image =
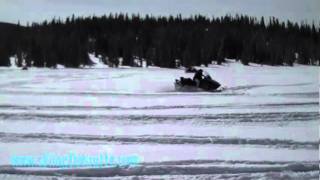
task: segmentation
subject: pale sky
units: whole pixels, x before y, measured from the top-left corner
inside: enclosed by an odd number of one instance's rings
[[[274,16],[283,21],[289,20],[297,22],[306,21],[311,24],[314,20],[318,26],[320,21],[320,0],[0,0],[0,21],[16,23],[20,20],[21,24],[26,24],[26,22],[40,22],[46,19],[49,20],[55,17],[59,17],[64,18],[73,14],[86,16],[93,15],[100,15],[112,13],[140,13],[141,15],[150,14],[157,16],[160,15],[175,15],[180,13],[185,17],[195,14],[201,14],[209,17],[216,16],[214,17],[222,16],[226,14],[245,14],[258,17],[264,16],[267,17]]]

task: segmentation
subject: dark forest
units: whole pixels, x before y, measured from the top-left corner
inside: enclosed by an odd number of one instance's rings
[[[226,58],[235,59],[246,65],[253,63],[272,65],[286,65],[291,66],[295,63],[311,65],[320,65],[320,29],[314,24],[288,22],[281,22],[276,18],[256,18],[243,15],[227,16],[216,18],[209,18],[199,15],[186,18],[179,16],[160,17],[119,14],[112,14],[99,17],[94,16],[86,17],[75,17],[74,15],[63,20],[59,19],[29,24],[25,26],[4,23],[0,23],[0,66],[10,66],[10,57],[16,56],[16,66],[55,67],[59,64],[69,67],[81,67],[81,65],[93,65],[87,53],[95,53],[106,64],[118,66],[121,56],[123,65],[136,66],[134,59],[145,61],[150,65],[172,68],[177,67],[177,62],[184,67],[212,64],[210,63],[222,64]]]

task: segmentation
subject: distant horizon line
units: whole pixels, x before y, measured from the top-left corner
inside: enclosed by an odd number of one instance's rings
[[[96,17],[100,18],[104,16],[117,15],[123,15],[126,16],[127,14],[130,19],[134,16],[141,16],[139,17],[143,19],[148,16],[154,18],[168,17],[173,17],[175,18],[181,16],[182,19],[189,19],[193,18],[197,16],[201,16],[211,20],[215,18],[219,18],[226,17],[228,16],[233,18],[239,16],[239,17],[244,16],[246,16],[250,18],[256,18],[254,19],[259,20],[263,17],[266,24],[268,24],[270,19],[274,18],[280,22],[278,23],[285,23],[290,22],[294,24],[303,25],[307,24],[308,25],[312,26],[313,25],[319,28],[320,26],[320,18],[318,21],[314,20],[311,21],[306,19],[299,21],[294,21],[289,19],[283,20],[281,20],[281,18],[274,16],[252,16],[252,15],[236,13],[237,14],[226,13],[225,15],[219,16],[215,16],[213,15],[209,16],[201,13],[188,15],[190,16],[182,15],[181,13],[177,14],[163,15],[160,14],[158,15],[146,13],[138,13],[118,12],[119,13],[110,12],[109,14],[105,13],[106,14],[97,15],[93,14],[89,15],[77,15],[74,13],[70,14],[72,15],[64,16],[54,16],[50,19],[46,19],[41,21],[26,21],[22,24],[20,19],[16,22],[8,21],[0,21],[0,23],[7,23],[16,25],[20,24],[22,26],[26,26],[34,23],[39,24],[44,23],[45,21],[49,22],[53,20],[62,20],[62,22],[65,22],[67,18],[71,18],[73,16],[76,18],[81,18]]]

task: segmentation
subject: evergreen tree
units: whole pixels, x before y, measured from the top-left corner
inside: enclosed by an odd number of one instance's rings
[[[299,57],[297,62],[303,64],[320,64],[320,30],[316,25],[300,24],[288,21],[284,23],[273,17],[266,23],[263,17],[259,20],[245,15],[227,16],[215,18],[209,18],[199,15],[188,18],[183,18],[179,15],[175,17],[156,17],[149,15],[143,17],[139,15],[112,14],[99,17],[77,17],[73,15],[63,20],[59,18],[25,26],[0,23],[0,66],[10,66],[10,57],[17,57],[16,65],[21,66],[25,62],[27,66],[48,67],[55,67],[60,64],[70,67],[78,67],[92,64],[88,56],[89,52],[101,56],[103,62],[118,65],[118,58],[123,58],[123,65],[134,65],[133,59],[146,60],[148,64],[164,67],[174,68],[178,58],[183,66],[208,65],[212,60],[216,60],[219,65],[227,58],[239,60],[244,64],[254,63],[276,65],[293,65],[295,53]]]

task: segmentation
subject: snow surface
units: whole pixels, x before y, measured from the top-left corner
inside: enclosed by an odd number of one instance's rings
[[[255,65],[246,66],[233,62],[222,66],[212,65],[203,69],[207,71],[227,89],[220,93],[198,92],[175,92],[173,82],[181,76],[192,77],[193,74],[186,74],[183,70],[159,68],[108,68],[70,69],[66,68],[54,70],[50,69],[31,68],[27,71],[11,68],[0,68],[0,179],[24,178],[29,179],[43,179],[68,176],[81,177],[106,177],[117,180],[117,175],[124,176],[128,179],[140,178],[210,179],[318,179],[319,159],[319,133],[319,68],[314,66],[276,67]],[[95,169],[88,167],[80,169],[14,168],[9,166],[9,157],[13,155],[41,155],[48,152],[64,155],[71,151],[81,154],[97,155],[106,151],[117,155],[128,155],[135,154],[141,156],[144,162],[136,167],[109,168]]]
[[[105,65],[101,60],[99,57],[95,57],[95,55],[91,53],[87,54],[89,55],[90,60],[94,63],[92,67],[91,65],[91,68],[108,68],[108,65]]]
[[[18,68],[15,62],[16,61],[16,57],[12,56],[11,58],[10,56],[10,64],[11,64],[10,68],[13,69],[18,69],[19,67]]]

